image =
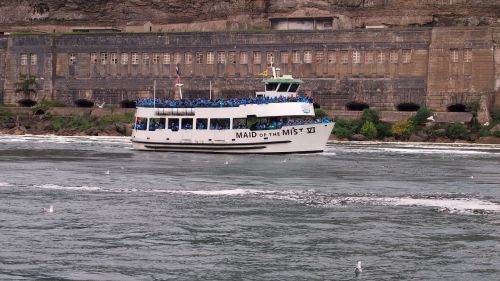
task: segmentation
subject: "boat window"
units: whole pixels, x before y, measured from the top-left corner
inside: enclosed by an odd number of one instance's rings
[[[139,117],[137,117],[136,120],[135,125],[135,129],[138,130],[146,130],[147,126],[147,118]]]
[[[266,91],[276,91],[277,87],[278,87],[279,83],[269,83],[267,84],[266,85]]]
[[[277,91],[280,92],[286,92],[288,89],[290,85],[290,83],[281,83]]]
[[[196,120],[196,129],[207,129],[208,127],[208,119],[204,118],[199,118],[197,119]]]
[[[179,129],[179,118],[169,118],[168,121],[168,129],[172,130],[173,131],[178,131]]]
[[[165,129],[165,118],[150,118],[149,123],[149,131],[154,131],[160,129]]]
[[[191,118],[182,118],[181,127],[183,129],[189,130],[193,128],[193,119]]]
[[[215,119],[210,119],[210,129],[213,130],[221,130],[230,129],[230,119],[228,118],[213,118]]]
[[[233,121],[233,129],[246,129],[247,127],[247,119],[245,118],[234,118]]]
[[[290,88],[289,91],[290,92],[297,92],[298,88],[299,88],[299,84],[297,83],[292,83]]]
[[[268,118],[258,118],[251,124],[250,129],[253,130],[272,130],[279,129],[284,126],[288,122],[288,118],[286,117],[270,117]]]

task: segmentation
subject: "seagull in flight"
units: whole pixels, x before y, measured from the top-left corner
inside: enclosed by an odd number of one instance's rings
[[[358,261],[357,264],[355,271],[355,275],[358,276],[360,275],[362,271],[361,262],[362,261]]]
[[[100,104],[96,103],[94,104],[99,108],[103,108],[105,104],[104,100],[103,103],[99,105]]]
[[[49,208],[42,208],[42,212],[47,213],[53,213],[54,209],[53,211],[53,205],[50,205]]]
[[[110,173],[110,171],[108,170],[104,173],[107,175],[111,174]]]

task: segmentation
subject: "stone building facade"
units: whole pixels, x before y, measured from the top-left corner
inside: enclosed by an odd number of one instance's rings
[[[285,73],[304,80],[302,93],[312,95],[324,108],[332,110],[355,110],[367,107],[383,110],[406,110],[413,107],[426,106],[436,111],[455,111],[471,101],[479,101],[485,111],[500,103],[500,29],[493,27],[434,27],[436,28],[361,29],[341,31],[291,31],[235,32],[145,33],[42,35],[12,35],[0,37],[0,103],[17,104],[23,100],[40,101],[44,99],[59,100],[71,105],[83,100],[92,102],[118,105],[123,101],[152,96],[154,80],[156,80],[156,96],[163,98],[174,98],[175,92],[176,68],[181,72],[184,97],[208,97],[211,83],[214,97],[248,96],[263,88],[261,74],[271,63]],[[25,78],[31,76],[30,91],[23,91],[20,86]]]

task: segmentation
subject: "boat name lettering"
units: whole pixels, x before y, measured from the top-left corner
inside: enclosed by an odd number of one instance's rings
[[[237,132],[236,134],[236,138],[253,138],[257,137],[257,133],[255,132]]]
[[[315,133],[315,127],[301,128],[297,128],[293,127],[291,128],[282,130],[282,134],[285,136],[290,135],[296,135],[304,133],[311,134]]]
[[[315,127],[302,128],[298,128],[292,127],[293,128],[284,129],[283,128],[281,132],[277,131],[259,132],[236,132],[236,138],[242,138],[271,137],[282,136],[280,135],[287,136],[296,135],[305,133],[310,134],[314,134],[315,132]]]

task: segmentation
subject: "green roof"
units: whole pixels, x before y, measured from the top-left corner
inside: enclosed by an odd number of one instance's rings
[[[302,84],[303,82],[303,81],[299,79],[287,78],[271,78],[269,79],[263,79],[263,81],[265,84],[274,83],[295,83]]]

